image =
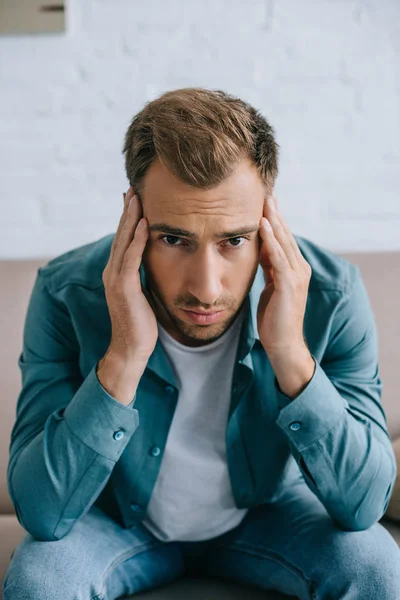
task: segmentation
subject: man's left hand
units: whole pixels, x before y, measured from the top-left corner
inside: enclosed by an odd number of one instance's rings
[[[265,275],[266,285],[260,296],[257,313],[257,321],[260,340],[269,357],[277,361],[287,356],[304,356],[304,352],[307,348],[303,335],[303,327],[309,284],[312,272],[311,266],[305,259],[301,253],[297,243],[277,207],[272,194],[269,203],[265,198],[263,213],[260,223],[259,233],[262,241],[259,260]]]

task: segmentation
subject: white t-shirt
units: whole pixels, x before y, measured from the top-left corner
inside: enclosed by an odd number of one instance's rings
[[[178,380],[180,392],[167,440],[158,476],[147,509],[147,514],[142,523],[161,541],[198,541],[213,538],[237,526],[243,519],[248,509],[238,509],[233,498],[226,457],[226,428],[231,395],[232,378],[244,311],[243,306],[235,321],[222,336],[210,344],[198,347],[189,347],[178,342],[158,323],[159,339],[169,358]]]

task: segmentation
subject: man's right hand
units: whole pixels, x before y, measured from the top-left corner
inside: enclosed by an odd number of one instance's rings
[[[124,210],[111,248],[109,260],[102,275],[112,328],[111,342],[105,356],[99,363],[97,374],[100,382],[113,397],[125,404],[129,404],[132,400],[141,376],[154,349],[158,338],[158,332],[156,316],[141,288],[139,268],[148,237],[148,224],[146,219],[142,217],[143,211],[138,197],[131,186],[124,198]],[[138,227],[139,223],[145,226]]]

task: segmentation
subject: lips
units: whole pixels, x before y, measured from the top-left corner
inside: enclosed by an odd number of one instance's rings
[[[206,313],[204,312],[200,312],[190,311],[183,309],[187,317],[193,322],[203,325],[208,325],[217,322],[224,315],[225,311],[224,309],[219,311],[215,311]]]
[[[214,314],[218,312],[220,312],[220,310],[218,310],[210,312],[197,311],[193,311],[189,309],[184,309],[187,310],[196,314],[203,315],[210,315]]]

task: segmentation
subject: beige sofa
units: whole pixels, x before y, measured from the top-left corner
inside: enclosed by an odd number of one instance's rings
[[[22,333],[27,305],[38,267],[46,263],[50,258],[40,260],[22,261],[0,261],[0,367],[1,371],[0,384],[2,412],[1,416],[0,459],[0,576],[3,580],[13,550],[22,538],[25,532],[18,522],[7,490],[6,475],[10,435],[15,416],[16,401],[20,390],[21,381],[17,360],[22,347]],[[384,385],[382,401],[387,417],[388,427],[396,452],[400,450],[400,409],[398,379],[400,360],[399,342],[400,338],[400,252],[381,253],[347,253],[342,255],[360,267],[368,291],[378,327],[381,377]],[[289,598],[276,593],[267,593],[215,580],[196,579],[185,576],[175,583],[136,597],[156,600],[173,599],[192,599],[223,600],[245,598],[269,600],[283,600]],[[381,522],[390,532],[400,546],[400,467],[399,474],[386,514]]]

